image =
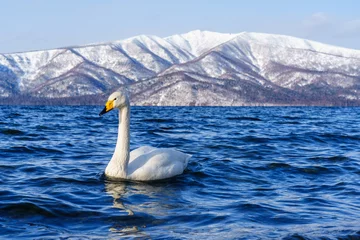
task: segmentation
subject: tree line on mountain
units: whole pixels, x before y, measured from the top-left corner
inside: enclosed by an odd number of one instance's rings
[[[34,96],[24,95],[14,95],[16,96],[5,97],[1,97],[0,100],[0,105],[102,105],[105,103],[106,99],[107,96],[101,95],[89,95],[73,97],[54,98],[32,97]]]
[[[259,93],[260,95],[255,96],[251,99],[247,99],[249,104],[242,104],[242,106],[360,106],[360,100],[355,100],[343,98],[341,97],[331,96],[327,94],[315,94],[300,98],[301,97],[291,97],[291,95],[274,94],[270,95],[266,94],[262,96],[259,96],[263,93]],[[51,105],[104,105],[107,99],[107,95],[91,95],[74,97],[54,98],[46,98],[36,97],[25,95],[15,95],[17,96],[5,97],[0,98],[0,105]],[[197,105],[195,101],[193,104],[189,104],[194,106]],[[135,105],[136,105],[136,102],[131,102]]]

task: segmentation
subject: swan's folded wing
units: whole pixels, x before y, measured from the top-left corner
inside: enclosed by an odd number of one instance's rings
[[[155,148],[146,154],[140,155],[129,163],[128,170],[129,178],[139,180],[153,180],[169,178],[178,175],[182,173],[186,167],[190,155],[183,153],[173,149],[167,149]]]
[[[130,162],[142,155],[144,155],[150,153],[152,151],[157,149],[157,148],[149,146],[142,146],[130,152],[130,158],[129,160]]]

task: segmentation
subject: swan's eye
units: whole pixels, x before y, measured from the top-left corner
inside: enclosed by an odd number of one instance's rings
[[[117,98],[114,98],[114,100],[117,100]]]

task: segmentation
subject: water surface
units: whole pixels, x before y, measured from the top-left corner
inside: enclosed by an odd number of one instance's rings
[[[159,147],[173,147],[193,155],[184,174],[173,179],[149,183],[109,181],[102,174],[114,150],[117,134],[117,112],[111,112],[101,117],[97,116],[103,107],[30,107],[0,106],[0,238],[33,239],[71,238],[86,239],[112,238],[193,239],[249,239],[360,238],[360,150],[360,108],[278,107],[244,107],[240,108],[218,107],[133,107],[131,114],[131,149],[144,145]]]

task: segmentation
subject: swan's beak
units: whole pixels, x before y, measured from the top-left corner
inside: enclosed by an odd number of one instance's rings
[[[99,116],[101,116],[106,113],[112,110],[113,108],[114,110],[114,100],[110,100],[108,101],[107,101],[104,108],[99,114]]]

